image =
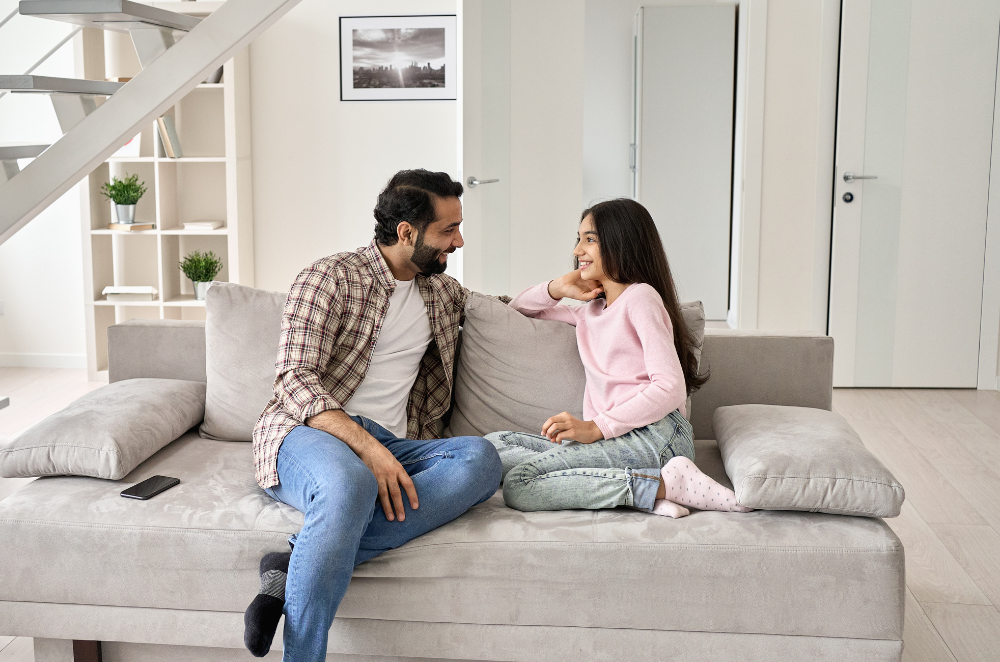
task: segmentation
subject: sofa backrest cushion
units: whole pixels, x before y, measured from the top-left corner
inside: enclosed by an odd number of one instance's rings
[[[466,318],[456,370],[453,406],[446,436],[483,435],[494,431],[509,430],[538,434],[545,420],[554,414],[565,411],[582,418],[583,395],[586,381],[577,346],[575,327],[561,322],[529,318],[497,300],[475,294],[466,305]],[[695,339],[699,355],[704,335],[704,314],[701,302],[682,304],[682,313]]]
[[[205,330],[207,386],[204,423],[200,427],[200,436],[211,439],[235,441],[251,441],[253,429],[262,411],[272,396],[281,320],[286,294],[266,291],[230,283],[215,282],[208,290],[206,297],[206,325]]]
[[[747,404],[765,404],[832,409],[833,338],[809,332],[786,334],[778,334],[762,331],[712,328],[707,330],[701,360],[701,369],[710,373],[710,380],[693,395],[689,416],[696,439],[717,439],[712,423],[713,414],[719,407]]]
[[[60,411],[47,417],[7,443],[0,445],[0,477],[32,477],[62,475],[86,476],[114,480],[121,479],[141,463],[202,420],[206,386],[204,382],[170,379],[140,378],[119,381],[99,388],[78,399]]]

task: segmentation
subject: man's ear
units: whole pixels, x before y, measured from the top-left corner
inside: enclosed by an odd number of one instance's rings
[[[412,245],[416,237],[415,231],[412,225],[404,221],[397,224],[397,237],[400,243],[406,246]]]

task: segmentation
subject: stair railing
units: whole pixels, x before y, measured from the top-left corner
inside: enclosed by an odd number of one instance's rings
[[[72,30],[36,62],[23,73],[23,75],[28,75],[35,71],[40,66],[52,56],[84,28],[77,27]],[[14,12],[0,23],[0,28],[13,16],[18,14],[17,9]],[[0,99],[9,92],[5,90],[0,92]]]
[[[19,11],[16,7],[13,11],[0,21],[0,29],[15,16],[18,15]]]

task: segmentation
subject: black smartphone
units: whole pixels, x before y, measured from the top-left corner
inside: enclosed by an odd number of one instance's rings
[[[149,478],[121,492],[122,497],[146,500],[151,498],[162,492],[175,486],[181,482],[176,478],[156,475]]]

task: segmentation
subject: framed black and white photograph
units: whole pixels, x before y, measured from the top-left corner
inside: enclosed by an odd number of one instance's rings
[[[456,15],[428,15],[424,16],[376,16],[340,18],[341,82],[341,101],[424,100],[457,100],[456,64],[457,60]]]

